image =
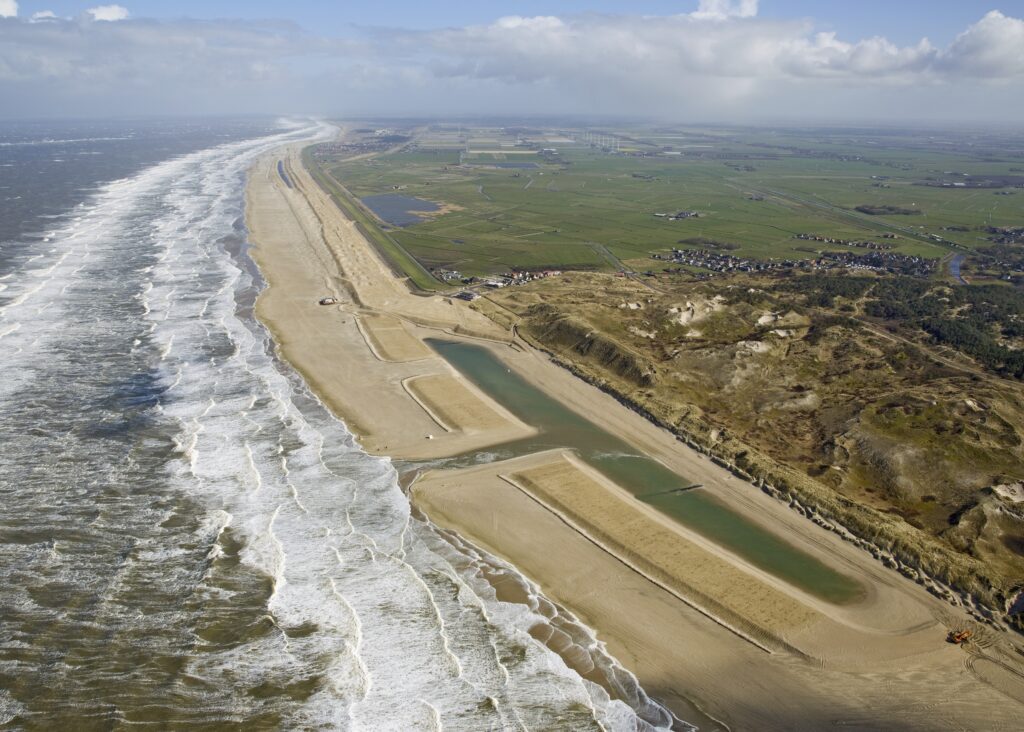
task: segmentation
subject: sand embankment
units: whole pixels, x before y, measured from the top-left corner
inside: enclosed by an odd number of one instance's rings
[[[397,457],[426,458],[460,454],[531,434],[530,430],[422,345],[423,336],[476,337],[509,367],[572,408],[698,484],[738,512],[784,535],[790,542],[865,584],[863,600],[846,607],[830,606],[805,595],[650,511],[598,474],[559,454],[542,453],[515,461],[424,475],[414,486],[416,501],[433,520],[511,562],[589,624],[649,691],[686,715],[686,696],[742,729],[819,729],[839,724],[855,729],[1016,728],[1024,707],[1013,678],[989,663],[972,664],[963,650],[943,643],[946,627],[962,623],[962,616],[834,535],[803,519],[528,347],[511,348],[512,336],[460,301],[412,295],[302,168],[297,147],[259,161],[249,180],[247,216],[256,260],[270,284],[257,303],[257,314],[275,334],[282,355],[294,364],[325,403],[348,423],[368,451]],[[282,157],[296,188],[287,188],[275,171]],[[327,294],[338,298],[339,304],[322,308],[316,301]],[[986,686],[976,666],[999,679]]]
[[[429,358],[435,355],[421,340],[411,335],[405,325],[400,319],[385,314],[370,313],[355,316],[361,333],[375,356],[381,361],[402,362],[414,361]]]
[[[785,652],[821,660],[829,659],[845,668],[877,668],[880,663],[933,652],[940,625],[930,611],[932,602],[861,577],[865,587],[864,596],[841,606],[820,600],[764,572],[647,505],[565,450],[535,454],[525,466],[516,460],[494,463],[484,468],[516,488],[607,553],[752,644],[768,652]],[[460,484],[466,492],[476,490],[473,480],[479,472],[475,467],[462,478],[459,471],[431,471],[420,477],[414,486],[417,500],[437,502],[430,494],[436,481]]]

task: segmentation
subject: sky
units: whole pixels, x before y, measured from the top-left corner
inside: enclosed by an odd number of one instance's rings
[[[116,3],[63,0],[0,0],[0,117],[61,117],[205,114],[290,114],[336,116],[545,116],[638,117],[678,122],[951,122],[1013,124],[1024,116],[1024,0],[559,0],[377,0],[373,2],[294,0],[120,0]]]

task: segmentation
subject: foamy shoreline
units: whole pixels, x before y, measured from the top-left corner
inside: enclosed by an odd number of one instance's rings
[[[347,422],[370,453],[409,458],[441,457],[476,450],[528,434],[530,430],[422,346],[422,336],[442,333],[483,344],[523,377],[674,469],[706,486],[733,509],[784,534],[800,547],[855,575],[870,589],[863,603],[840,609],[802,597],[770,576],[759,575],[707,542],[695,541],[696,550],[751,575],[750,588],[760,582],[783,599],[773,612],[758,595],[739,597],[734,582],[727,598],[741,617],[752,616],[773,654],[735,634],[722,619],[700,612],[628,565],[586,528],[565,522],[545,504],[502,479],[510,467],[495,464],[425,476],[414,488],[417,502],[434,521],[509,561],[588,624],[647,689],[685,718],[692,710],[687,697],[739,728],[817,729],[843,719],[858,728],[934,729],[940,716],[967,726],[1011,729],[1024,712],[1024,690],[1000,675],[985,684],[963,665],[964,650],[944,644],[945,627],[960,622],[953,611],[904,578],[883,569],[833,535],[794,514],[526,346],[484,316],[458,301],[411,295],[302,168],[297,145],[262,160],[249,176],[247,215],[255,259],[269,284],[257,303],[257,315],[272,331],[281,351],[328,406]],[[286,187],[271,163],[282,157],[296,189]],[[621,536],[614,541],[624,551],[648,551]],[[794,607],[805,609],[813,619],[794,623]],[[338,306],[315,305],[325,295],[339,298]],[[703,577],[701,591],[719,592]]]

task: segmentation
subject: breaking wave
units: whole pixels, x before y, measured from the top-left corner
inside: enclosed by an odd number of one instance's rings
[[[291,123],[276,135],[226,144],[176,158],[104,187],[92,200],[54,223],[36,247],[5,271],[0,299],[0,421],[0,498],[6,507],[0,522],[0,620],[0,726],[113,726],[154,723],[170,728],[225,724],[254,729],[653,729],[672,721],[604,651],[592,634],[507,565],[414,516],[389,460],[367,455],[288,367],[276,360],[268,332],[251,317],[260,277],[245,253],[243,176],[257,157],[283,144],[327,138],[334,129],[324,124]],[[615,700],[530,635],[555,634],[614,682]],[[522,600],[505,603],[494,594],[495,577],[517,585]]]

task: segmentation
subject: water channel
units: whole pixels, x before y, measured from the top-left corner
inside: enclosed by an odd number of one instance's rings
[[[477,345],[429,338],[426,342],[455,368],[492,398],[523,421],[539,429],[538,435],[496,448],[490,458],[502,459],[557,448],[571,449],[585,462],[637,497],[680,523],[732,552],[751,564],[821,599],[838,604],[850,602],[862,596],[863,588],[856,580],[834,570],[776,534],[748,520],[728,507],[708,492],[562,404],[507,368],[489,351]],[[479,461],[479,454],[449,461],[448,467]]]

